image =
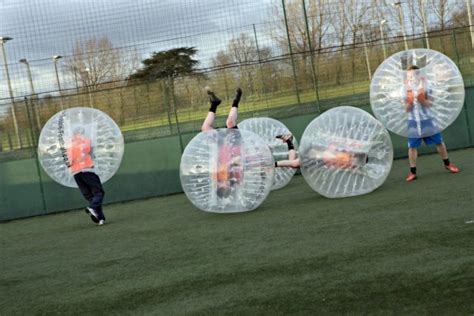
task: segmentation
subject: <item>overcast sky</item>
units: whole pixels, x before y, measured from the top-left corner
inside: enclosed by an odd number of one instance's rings
[[[253,36],[252,24],[255,24],[260,47],[275,45],[275,41],[270,38],[270,31],[273,25],[268,23],[270,19],[270,7],[281,6],[281,0],[0,0],[0,36],[8,36],[14,38],[5,45],[11,81],[15,98],[31,94],[25,65],[18,62],[23,57],[30,61],[36,92],[45,92],[56,90],[56,81],[52,59],[53,55],[71,56],[75,44],[94,38],[107,37],[116,48],[121,48],[122,55],[138,54],[141,61],[153,52],[184,46],[195,46],[198,50],[197,59],[201,61],[201,67],[208,66],[210,59],[220,50],[225,49],[230,39],[244,33]],[[0,105],[9,101],[9,97],[3,59],[0,57]],[[61,67],[64,58],[59,64],[62,88],[73,88],[72,78],[68,77]],[[448,0],[449,9],[453,10],[464,6],[464,0]],[[434,17],[434,9],[442,0],[426,1],[429,6],[426,11]],[[390,2],[379,1],[378,6],[385,10],[395,10]],[[342,0],[331,0],[327,3],[337,11]],[[391,28],[398,32],[397,15],[392,17]],[[403,1],[406,10],[410,1]]]
[[[248,32],[252,25],[262,23],[268,20],[268,7],[277,0],[87,0],[0,0],[0,35],[14,38],[5,45],[9,71],[15,97],[30,93],[25,65],[18,63],[19,58],[29,59],[37,92],[55,89],[54,67],[52,61],[52,55],[70,55],[76,42],[80,42],[95,37],[107,36],[115,47],[123,47],[125,52],[135,50],[139,52],[141,59],[148,57],[151,52],[182,46],[196,46],[199,51],[197,58],[205,62],[219,50],[225,48],[229,39],[243,32]],[[9,99],[3,60],[1,58],[0,81],[0,99]]]

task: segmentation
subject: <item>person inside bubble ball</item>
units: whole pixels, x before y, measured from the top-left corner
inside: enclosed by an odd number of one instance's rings
[[[308,154],[318,165],[325,166],[329,168],[347,169],[351,169],[355,168],[363,163],[367,163],[368,159],[367,154],[353,152],[340,145],[335,142],[331,142],[326,148],[317,149],[313,147]],[[286,135],[277,135],[276,138],[281,139],[288,147],[288,160],[275,161],[275,167],[282,167],[299,168],[301,165],[300,160],[296,154],[293,143],[293,134],[288,134]]]
[[[241,156],[241,149],[239,144],[240,140],[221,143],[219,147],[218,160],[214,176],[214,180],[217,181],[217,196],[221,198],[227,198],[231,194],[232,190],[240,181],[242,177],[242,168],[240,154]]]
[[[417,179],[416,168],[418,153],[417,148],[421,146],[422,140],[428,145],[435,145],[437,151],[441,157],[447,170],[453,173],[457,173],[461,170],[449,161],[447,149],[443,140],[441,133],[437,132],[435,127],[430,109],[433,105],[433,101],[430,95],[431,88],[425,77],[421,75],[417,66],[413,65],[408,68],[403,88],[404,90],[404,97],[403,102],[405,109],[408,114],[408,152],[410,168],[410,172],[406,178],[407,183]],[[419,135],[428,134],[435,133],[427,137],[419,137]]]
[[[431,97],[431,86],[429,85],[426,77],[422,75],[418,67],[413,65],[408,68],[404,82],[402,96],[403,94],[403,104],[408,115],[408,137],[418,137],[422,135],[435,134],[437,129],[433,121],[433,115],[430,108],[433,105]]]
[[[280,135],[274,136],[278,139],[280,139],[285,143],[286,143],[288,147],[288,159],[284,160],[275,161],[275,167],[284,167],[293,168],[295,169],[300,168],[301,164],[300,165],[300,160],[297,156],[297,154],[294,148],[293,139],[293,135],[291,134],[287,134],[285,135]]]
[[[358,147],[360,147],[358,143],[350,140],[347,144],[335,142],[330,143],[328,147],[324,150],[322,155],[322,159],[325,165],[330,168],[347,169],[354,169],[363,165],[368,162],[368,157],[367,153],[357,151]]]
[[[90,214],[92,221],[100,225],[105,225],[105,216],[103,212],[102,205],[105,193],[103,189],[101,181],[99,177],[94,171],[94,162],[92,158],[92,148],[91,139],[85,135],[85,131],[83,127],[77,127],[74,131],[68,147],[67,148],[67,155],[69,162],[70,171],[73,175],[76,183],[85,199],[90,203],[86,208],[86,213]]]
[[[217,189],[216,193],[219,198],[225,198],[229,197],[233,189],[240,181],[242,176],[241,155],[241,137],[239,133],[234,133],[230,134],[224,134],[226,137],[219,137],[219,142],[218,146],[219,150],[216,168],[213,173],[213,179],[217,184]],[[221,103],[221,99],[217,97],[215,93],[206,86],[206,91],[208,95],[211,106],[201,128],[202,132],[213,130],[215,121],[217,108]],[[226,122],[226,128],[237,129],[238,108],[242,94],[242,90],[237,88]]]

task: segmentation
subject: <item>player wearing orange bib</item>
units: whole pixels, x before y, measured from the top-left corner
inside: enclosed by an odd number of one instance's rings
[[[213,180],[217,182],[217,196],[221,198],[225,198],[229,196],[232,190],[232,186],[240,181],[242,173],[242,170],[240,164],[240,139],[227,140],[220,137],[219,140],[224,141],[218,145],[218,157],[215,168],[213,171]],[[217,107],[220,105],[221,101],[210,89],[206,89],[208,94],[211,106],[201,128],[203,132],[214,129]],[[227,128],[237,128],[238,106],[241,98],[242,90],[238,87],[227,118],[226,125]]]
[[[71,141],[70,147],[68,149],[68,156],[70,164],[71,173],[76,174],[81,171],[87,169],[92,169],[94,165],[93,161],[91,157],[91,141],[79,132],[75,133]]]
[[[105,194],[99,177],[94,171],[94,162],[91,155],[92,153],[92,143],[90,139],[84,135],[85,131],[81,126],[74,131],[74,134],[67,148],[67,155],[69,162],[69,168],[74,177],[75,181],[84,197],[89,203],[88,207],[86,207],[86,213],[90,214],[92,221],[101,225],[105,224],[105,216],[102,207],[103,199]]]
[[[331,167],[335,168],[344,169],[356,168],[358,166],[367,162],[367,155],[360,153],[354,153],[340,148],[334,144],[330,144],[325,150],[312,150],[310,155],[315,162],[319,162],[321,166]],[[298,158],[294,149],[293,140],[293,134],[288,134],[286,135],[278,135],[275,137],[280,139],[287,144],[289,152],[287,160],[275,161],[275,167],[281,167],[300,168],[300,159]]]

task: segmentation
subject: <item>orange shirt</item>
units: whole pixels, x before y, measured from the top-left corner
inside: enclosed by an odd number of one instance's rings
[[[217,167],[216,180],[219,181],[225,181],[229,180],[229,169],[227,164],[219,164],[218,169]]]
[[[232,166],[232,161],[234,157],[240,156],[241,152],[239,146],[234,146],[226,144],[220,145],[219,152],[217,166],[215,174],[215,180],[220,181],[225,181],[230,180],[231,176],[236,178],[240,178],[240,173],[234,169],[239,169]]]
[[[336,146],[331,144],[324,152],[323,155],[323,160],[327,166],[332,166],[337,168],[341,168],[343,169],[352,167],[352,156],[349,152],[339,151],[336,147]]]
[[[232,155],[231,146],[227,145],[228,144],[224,144],[220,146],[219,150],[215,176],[217,181],[227,181],[229,178],[229,171],[232,158]]]
[[[91,140],[81,135],[75,135],[72,139],[67,151],[68,157],[70,164],[71,172],[75,173],[79,172],[84,169],[91,168],[95,165],[94,164],[90,154],[91,152]]]

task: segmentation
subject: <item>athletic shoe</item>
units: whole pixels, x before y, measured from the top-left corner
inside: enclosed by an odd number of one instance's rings
[[[288,134],[284,135],[277,135],[276,137],[277,139],[281,139],[284,142],[289,142],[287,141],[292,142],[293,140],[293,135],[291,134]]]
[[[216,96],[214,92],[213,92],[208,88],[206,88],[206,91],[209,97],[209,99],[211,103],[211,105],[216,106],[216,107],[221,103],[221,99],[220,99]]]
[[[242,92],[241,88],[237,88],[236,90],[236,94],[234,99],[239,100],[240,100],[242,95]]]
[[[242,94],[242,90],[239,88],[237,88],[236,91],[236,93],[231,106],[234,107],[238,107]]]
[[[104,225],[105,224],[105,220],[100,220],[98,224],[100,226]]]
[[[454,165],[454,164],[451,163],[448,165],[444,167],[452,173],[456,173],[460,172],[459,168]]]
[[[417,179],[417,175],[411,172],[410,172],[408,176],[406,177],[406,181],[409,182],[411,182]]]
[[[86,213],[90,214],[91,220],[95,223],[99,223],[99,220],[97,212],[93,208],[87,207],[86,208]]]

